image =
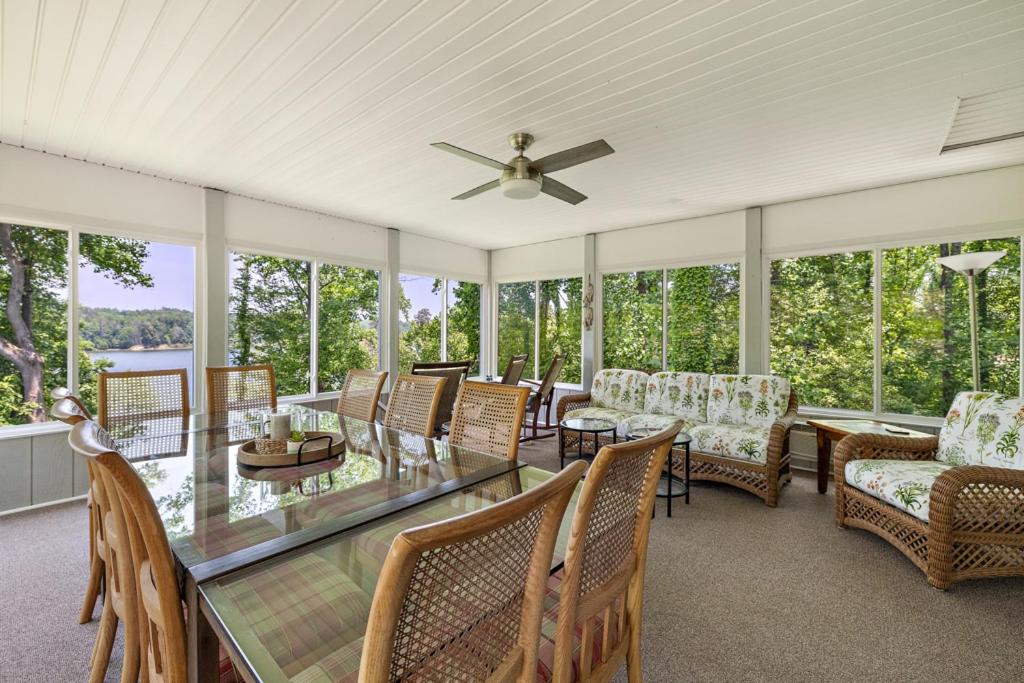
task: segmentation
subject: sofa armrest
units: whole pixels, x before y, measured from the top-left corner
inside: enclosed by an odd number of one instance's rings
[[[584,393],[572,394],[566,395],[560,398],[557,404],[556,411],[557,422],[561,422],[566,412],[576,409],[590,406],[591,394],[589,391]]]
[[[938,436],[922,437],[896,436],[863,433],[849,435],[840,440],[833,457],[834,466],[833,470],[834,480],[838,488],[845,480],[845,466],[849,461],[868,459],[909,460],[934,460],[938,446]]]
[[[964,530],[974,533],[1014,533],[1019,537],[1024,537],[1024,470],[974,465],[953,468],[942,473],[934,482],[930,495],[929,528],[936,532]]]

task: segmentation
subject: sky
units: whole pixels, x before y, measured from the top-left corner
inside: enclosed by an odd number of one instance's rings
[[[106,307],[124,310],[171,308],[194,310],[194,293],[195,283],[194,266],[195,256],[193,247],[149,242],[149,254],[143,264],[143,269],[153,277],[154,287],[128,289],[100,274],[95,273],[91,265],[86,265],[79,270],[79,305],[91,307]]]
[[[435,278],[430,276],[421,276],[401,273],[399,279],[405,295],[412,302],[410,317],[414,316],[421,309],[426,308],[435,315],[439,315],[441,308],[441,292],[434,294],[432,289]]]

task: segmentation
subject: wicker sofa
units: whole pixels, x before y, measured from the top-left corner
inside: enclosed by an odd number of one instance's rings
[[[661,372],[650,375],[635,370],[605,369],[596,374],[589,392],[561,397],[557,407],[558,420],[575,417],[597,417],[615,421],[619,435],[640,427],[662,428],[675,421],[683,420],[682,430],[691,434],[691,478],[724,482],[754,493],[772,507],[776,506],[780,484],[791,479],[788,440],[798,407],[797,398],[787,379],[765,375],[710,375],[702,373]],[[579,436],[569,429],[560,436],[560,450],[577,446]],[[684,475],[683,452],[677,448],[672,455],[672,468],[680,476]]]
[[[855,527],[872,531],[895,546],[926,574],[929,584],[947,590],[954,582],[976,578],[1024,575],[1024,433],[1024,399],[983,392],[962,392],[954,400],[938,437],[916,438],[862,434],[848,436],[839,443],[834,459],[837,523],[842,527]]]

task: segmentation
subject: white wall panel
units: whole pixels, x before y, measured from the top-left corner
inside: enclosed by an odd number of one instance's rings
[[[1001,225],[1024,220],[1024,165],[878,188],[768,206],[763,211],[764,252],[774,254],[844,245],[906,240],[968,230],[987,232],[997,231]]]
[[[666,266],[689,262],[713,261],[719,259],[738,258],[744,251],[745,212],[739,211],[691,219],[681,220],[601,233],[597,234],[596,255],[598,271],[623,270],[635,267]]]
[[[443,276],[453,279],[461,279],[482,282],[487,280],[487,251],[411,233],[401,232],[399,254],[400,266],[403,272],[409,272]]]
[[[12,219],[75,223],[83,227],[90,226],[132,231],[197,237],[203,234],[202,189],[193,186],[33,151],[0,144],[0,214]]]
[[[584,237],[571,238],[497,250],[492,253],[492,276],[495,281],[518,281],[582,275],[584,270]]]

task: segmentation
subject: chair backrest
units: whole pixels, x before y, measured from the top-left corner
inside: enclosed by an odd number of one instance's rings
[[[416,374],[422,370],[450,369],[451,368],[464,368],[464,375],[463,380],[467,376],[475,361],[471,360],[463,360],[459,361],[427,362],[421,362],[417,361],[412,363],[411,373]]]
[[[422,376],[441,377],[446,380],[439,402],[435,425],[439,428],[443,423],[451,420],[453,408],[460,388],[467,374],[468,368],[461,366],[446,368],[420,368],[412,370],[414,375]]]
[[[715,424],[727,424],[750,425],[761,427],[770,427],[773,422],[787,413],[791,402],[791,386],[788,379],[772,375],[730,375],[714,374],[710,380],[707,414],[708,422]]]
[[[517,385],[522,377],[529,354],[511,356],[504,372],[500,383],[507,385]]]
[[[979,465],[1024,470],[1024,397],[1009,396],[988,392],[965,391],[956,395],[940,431],[936,460],[953,465]]]
[[[372,422],[375,420],[381,393],[388,375],[386,371],[380,372],[358,369],[350,369],[347,373],[335,411],[340,415]]]
[[[153,500],[144,483],[132,466],[122,457],[106,432],[92,421],[85,421],[75,425],[69,436],[69,443],[75,452],[95,463],[106,485],[105,490],[119,513],[111,517],[121,521],[125,541],[130,545],[130,571],[137,598],[136,612],[142,620],[138,644],[144,655],[142,665],[148,673],[149,683],[183,683],[187,680],[185,626],[173,559],[164,528]]]
[[[586,465],[579,460],[539,486],[494,506],[453,519],[400,532],[393,542],[376,587],[363,647],[359,680],[363,683],[405,680],[531,681],[535,679],[541,615],[556,537],[566,507]]]
[[[708,391],[710,375],[703,373],[673,372],[658,372],[650,376],[646,385],[643,413],[676,416],[695,422],[707,422]]]
[[[384,420],[385,426],[430,437],[434,434],[438,407],[445,382],[444,378],[415,375],[399,375],[396,379],[390,393]]]
[[[269,365],[206,367],[207,411],[211,413],[225,413],[231,411],[246,411],[273,410],[277,408],[276,381],[273,367]]]
[[[554,681],[571,681],[577,626],[581,621],[578,680],[609,680],[622,663],[631,639],[638,637],[641,620],[643,581],[652,508],[659,479],[679,428],[678,424],[648,438],[603,447],[588,471],[575,511],[560,591],[555,643]],[[601,662],[595,670],[591,670],[595,617],[603,618]]]
[[[636,413],[642,412],[644,405],[646,388],[649,375],[643,371],[624,369],[602,369],[596,373],[591,388],[591,406]]]
[[[51,395],[53,402],[50,409],[51,417],[67,424],[72,425],[84,420],[92,420],[92,414],[80,399],[72,394],[65,387],[52,390]]]
[[[542,402],[547,400],[554,390],[555,384],[565,363],[565,357],[561,355],[555,355],[552,359],[537,390],[538,396]]]
[[[459,392],[449,432],[449,443],[507,458],[517,460],[520,433],[530,392],[530,388],[491,383],[466,381]]]
[[[114,372],[100,372],[98,378],[98,400],[99,424],[106,430],[134,425],[141,422],[158,423],[176,430],[187,429],[190,412],[190,404],[187,371],[182,369],[173,369]]]

